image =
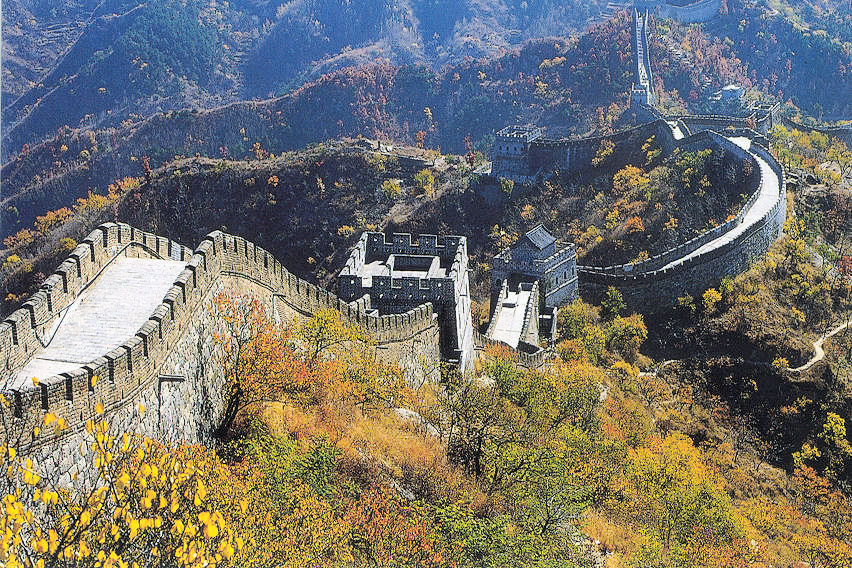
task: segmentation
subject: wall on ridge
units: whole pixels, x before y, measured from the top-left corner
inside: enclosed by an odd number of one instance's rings
[[[684,23],[694,23],[707,21],[715,17],[718,13],[721,6],[721,0],[698,0],[700,1],[689,3],[680,3],[684,5],[678,5],[668,2],[662,3],[660,7],[660,16],[671,18]]]
[[[105,224],[91,233],[37,294],[0,325],[0,355],[6,362],[5,377],[13,376],[41,347],[37,336],[54,313],[67,306],[115,255],[158,256],[157,251],[188,262],[170,290],[138,332],[117,348],[74,371],[63,373],[17,391],[5,391],[16,419],[9,440],[49,471],[60,471],[69,476],[81,468],[76,448],[85,437],[85,422],[96,417],[96,403],[105,405],[105,418],[122,429],[141,432],[159,439],[207,442],[223,406],[224,380],[214,358],[212,336],[217,324],[207,307],[218,292],[255,293],[273,305],[280,317],[307,317],[326,307],[340,311],[345,321],[365,326],[377,339],[377,356],[411,366],[424,363],[431,380],[438,373],[439,335],[436,317],[429,303],[403,314],[376,316],[366,313],[361,306],[346,304],[330,293],[295,277],[266,251],[241,238],[215,232],[208,235],[190,256],[189,249],[122,224]],[[66,420],[69,428],[60,434],[46,427],[37,439],[28,435],[48,411]]]
[[[789,129],[795,129],[806,133],[817,132],[839,139],[852,149],[852,125],[846,126],[837,126],[813,127],[800,124],[786,118],[781,118],[781,124]]]
[[[750,150],[767,162],[778,177],[780,184],[779,198],[765,216],[743,233],[711,250],[666,268],[644,271],[614,270],[619,267],[604,267],[595,269],[580,267],[581,291],[586,298],[594,300],[601,298],[609,286],[616,287],[623,295],[630,308],[639,311],[652,311],[673,305],[677,298],[686,294],[696,295],[717,284],[726,276],[734,276],[747,270],[750,264],[762,256],[781,235],[786,217],[786,190],[783,169],[766,148],[753,143]]]
[[[665,121],[658,120],[612,134],[581,139],[565,139],[555,140],[541,139],[533,141],[530,145],[530,161],[532,171],[540,170],[547,172],[558,170],[568,174],[582,172],[593,168],[592,161],[603,140],[610,140],[615,144],[614,153],[625,152],[625,148],[640,145],[653,135],[665,153],[673,151],[675,143],[671,129]]]
[[[0,355],[4,362],[6,373],[15,373],[26,364],[41,347],[51,328],[63,312],[116,255],[147,258],[162,258],[185,261],[192,256],[192,250],[165,238],[124,225],[108,224],[100,227],[88,235],[44,282],[38,291],[17,310],[0,323]]]

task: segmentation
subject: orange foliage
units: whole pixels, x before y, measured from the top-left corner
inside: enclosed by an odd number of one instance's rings
[[[37,216],[36,220],[34,224],[36,230],[42,235],[47,234],[50,230],[64,222],[74,214],[68,207],[64,207],[57,210],[49,211],[41,216]]]
[[[355,551],[373,566],[416,566],[421,567],[453,565],[452,561],[445,557],[444,545],[434,520],[427,514],[426,509],[416,504],[407,502],[384,487],[374,487],[363,494],[356,502],[351,505],[345,517],[346,522],[351,525],[351,541]]]

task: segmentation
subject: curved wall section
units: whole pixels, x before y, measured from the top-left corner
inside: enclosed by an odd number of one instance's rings
[[[13,443],[46,467],[70,474],[77,470],[79,455],[74,449],[82,440],[86,421],[97,417],[96,404],[103,403],[107,420],[125,430],[141,432],[162,440],[207,441],[223,407],[224,378],[215,357],[216,347],[212,339],[218,325],[207,306],[219,292],[256,293],[282,318],[305,318],[325,308],[339,311],[346,322],[365,326],[377,339],[377,356],[402,363],[410,372],[430,373],[426,380],[436,377],[440,355],[438,322],[429,303],[402,314],[379,316],[366,312],[363,303],[347,304],[330,293],[292,275],[270,253],[242,238],[215,232],[207,236],[194,252],[166,239],[120,224],[105,224],[92,232],[28,302],[0,324],[0,356],[5,363],[3,389],[14,418],[6,442]],[[40,380],[37,385],[27,382],[10,387],[17,372],[42,349],[42,338],[61,315],[115,258],[130,257],[182,259],[186,264],[161,302],[134,335],[125,339],[120,346],[73,370]],[[65,419],[69,427],[60,433],[45,427],[37,438],[29,434],[48,412]]]
[[[786,189],[783,169],[766,148],[752,142],[748,148],[761,174],[758,189],[735,220],[715,228],[696,239],[701,241],[698,246],[688,246],[686,250],[674,249],[640,264],[603,267],[578,267],[582,291],[588,298],[599,299],[608,287],[612,286],[620,290],[631,309],[646,311],[668,307],[674,304],[677,298],[686,294],[696,295],[717,284],[726,276],[734,276],[748,269],[750,264],[764,254],[781,235],[786,217]],[[661,268],[659,258],[666,261]],[[705,235],[713,236],[710,240],[704,239]]]

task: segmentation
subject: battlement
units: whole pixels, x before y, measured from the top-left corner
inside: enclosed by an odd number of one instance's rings
[[[542,136],[542,129],[536,126],[516,125],[510,125],[498,131],[496,135],[498,139],[504,139],[509,142],[518,141],[530,142]]]
[[[78,434],[89,419],[95,418],[95,406],[102,403],[108,415],[129,408],[132,415],[135,402],[157,385],[159,372],[193,322],[206,312],[203,306],[213,293],[226,289],[235,281],[247,282],[268,292],[267,301],[288,315],[306,317],[325,309],[336,309],[346,322],[363,326],[376,338],[379,353],[388,352],[394,360],[401,361],[397,353],[412,350],[412,340],[428,351],[428,344],[434,343],[437,356],[438,328],[432,305],[427,303],[399,313],[378,316],[363,304],[348,304],[330,293],[291,274],[270,253],[242,238],[217,232],[209,234],[194,251],[166,239],[123,224],[105,224],[93,231],[46,282],[42,289],[0,325],[0,355],[5,362],[3,391],[11,401],[16,423],[23,426],[39,424],[47,411],[64,418],[70,427],[58,436],[42,433],[39,437],[22,441],[22,450],[57,444]],[[136,332],[117,347],[71,370],[44,378],[35,385],[30,381],[14,382],[15,374],[45,347],[45,331],[114,260],[124,258],[164,258],[185,261],[185,265],[159,304]]]
[[[414,235],[399,232],[388,236],[381,233],[365,232],[354,247],[346,264],[339,274],[338,286],[341,296],[353,301],[366,293],[384,293],[396,290],[437,294],[454,294],[459,276],[467,271],[467,255],[466,238],[458,236]]]
[[[514,258],[512,254],[512,249],[508,248],[503,250],[494,257],[492,265],[492,270],[498,272],[502,270],[505,271],[511,267],[518,271],[532,275],[542,275],[546,272],[548,268],[572,260],[576,260],[576,247],[574,243],[566,243],[553,254],[544,259],[536,259]]]
[[[369,306],[384,314],[400,313],[427,302],[434,306],[443,332],[441,337],[443,356],[448,359],[458,359],[466,366],[472,359],[472,343],[467,338],[472,327],[470,320],[467,244],[465,238],[460,236],[416,235],[401,233],[389,235],[373,232],[365,232],[358,241],[338,278],[338,293],[344,301],[353,302],[365,297],[369,297]]]
[[[519,366],[526,369],[535,370],[544,368],[549,362],[553,360],[556,356],[552,349],[531,348],[533,350],[512,349],[507,345],[500,341],[492,339],[483,334],[475,331],[473,335],[475,348],[477,352],[482,353],[490,349],[502,347],[508,349],[511,359]]]
[[[192,254],[191,250],[166,238],[148,233],[123,224],[107,223],[92,231],[74,250],[52,275],[47,278],[37,292],[0,324],[0,351],[5,361],[5,371],[14,373],[21,369],[42,346],[52,328],[63,312],[102,270],[117,256],[144,257],[180,260],[188,260]]]

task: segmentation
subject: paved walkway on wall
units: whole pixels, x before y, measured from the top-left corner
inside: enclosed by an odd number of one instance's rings
[[[33,377],[43,380],[59,373],[73,370],[113,350],[137,332],[161,302],[186,264],[178,261],[117,257],[91,286],[81,293],[40,341],[47,344],[17,375],[10,388],[29,385]]]
[[[662,268],[672,267],[681,264],[689,259],[716,249],[734,240],[747,231],[756,223],[762,221],[777,201],[781,192],[780,180],[767,162],[756,154],[752,154],[757,161],[761,171],[760,193],[755,202],[746,213],[742,223],[717,238],[710,241],[689,254],[674,260]],[[731,137],[730,140],[747,151],[751,149],[751,140],[745,137]]]
[[[493,334],[491,338],[492,339],[505,343],[516,349],[519,344],[525,316],[529,302],[531,298],[531,291],[522,289],[515,292],[509,291],[507,297],[501,300],[501,304]]]
[[[823,359],[825,355],[823,348],[824,341],[836,335],[847,328],[850,322],[846,322],[838,326],[813,343],[814,351],[813,357],[805,364],[797,368],[789,369],[789,371],[797,373],[804,372]]]

